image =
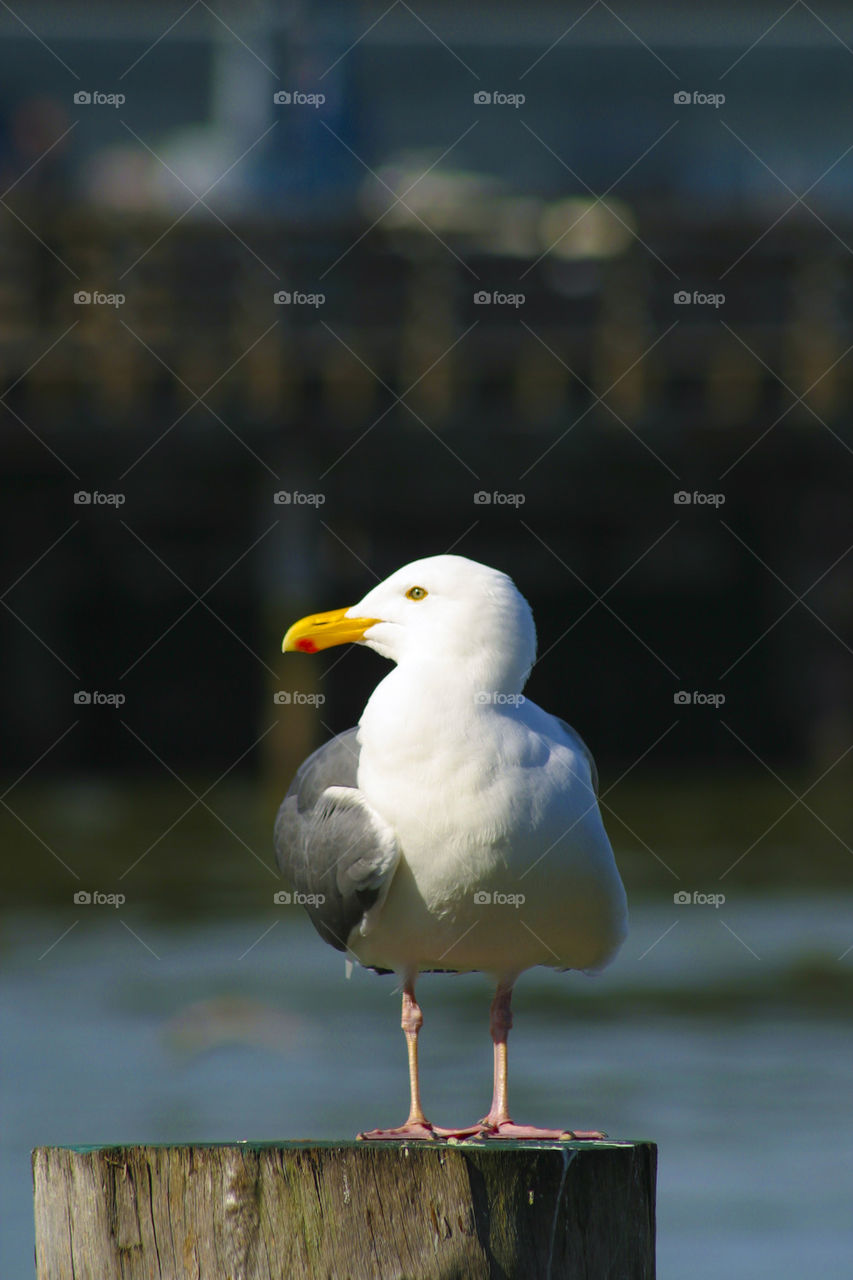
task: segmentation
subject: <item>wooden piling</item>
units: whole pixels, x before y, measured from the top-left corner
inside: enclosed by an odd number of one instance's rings
[[[605,1280],[653,1280],[656,1147],[650,1142],[487,1143],[298,1142],[194,1146],[41,1147],[33,1151],[37,1280],[227,1280],[477,1280],[499,1276],[505,1280]]]

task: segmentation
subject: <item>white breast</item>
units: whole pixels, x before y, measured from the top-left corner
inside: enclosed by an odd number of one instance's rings
[[[619,946],[625,933],[625,896],[591,788],[587,761],[573,752],[553,720],[530,702],[515,717],[450,698],[450,706],[418,703],[401,715],[399,693],[388,678],[376,691],[361,721],[358,788],[397,833],[403,858],[385,904],[366,937],[350,940],[359,959],[393,968],[408,966],[486,969],[498,973],[543,964],[559,967],[593,968],[605,964]]]

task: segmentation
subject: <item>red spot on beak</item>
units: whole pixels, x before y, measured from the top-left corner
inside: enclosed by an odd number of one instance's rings
[[[309,638],[305,637],[298,640],[296,646],[299,651],[310,653],[317,653],[317,645]]]

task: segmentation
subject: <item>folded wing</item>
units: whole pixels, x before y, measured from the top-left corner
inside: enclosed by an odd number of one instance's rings
[[[395,831],[382,820],[357,787],[359,749],[355,727],[336,737],[312,754],[299,769],[283,801],[276,820],[274,841],[278,865],[299,896],[321,938],[340,951],[348,950],[348,938],[355,928],[364,933],[369,928],[368,912],[381,908],[400,856]]]

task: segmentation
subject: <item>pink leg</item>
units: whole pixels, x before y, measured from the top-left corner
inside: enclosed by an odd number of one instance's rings
[[[407,979],[404,984],[402,1000],[402,1016],[401,1023],[407,1042],[410,1090],[410,1109],[408,1119],[403,1125],[387,1129],[376,1129],[360,1133],[359,1139],[372,1141],[446,1138],[460,1135],[460,1131],[443,1129],[433,1126],[424,1116],[420,1098],[418,1062],[418,1035],[423,1023],[423,1016],[414,994],[414,979]],[[472,1131],[462,1131],[464,1137]]]
[[[494,1085],[492,1105],[488,1114],[476,1128],[483,1137],[550,1140],[569,1139],[589,1140],[601,1139],[607,1136],[599,1131],[589,1131],[541,1128],[515,1124],[510,1118],[508,1104],[508,1035],[513,1023],[511,1004],[512,987],[499,984],[491,1008],[490,1025],[494,1046]]]

